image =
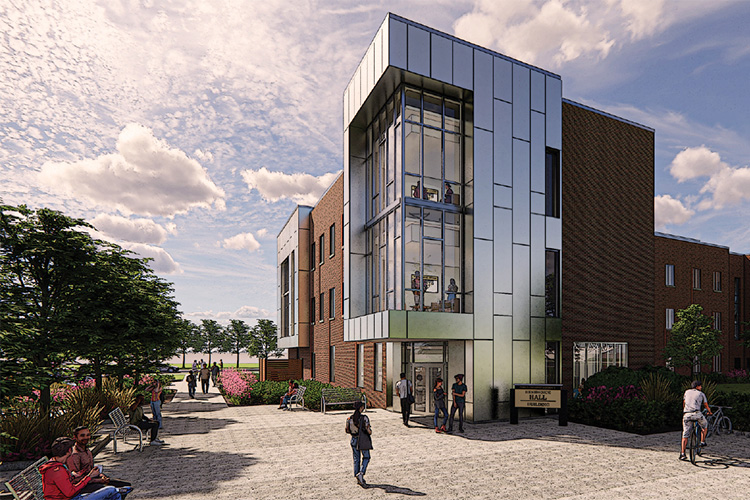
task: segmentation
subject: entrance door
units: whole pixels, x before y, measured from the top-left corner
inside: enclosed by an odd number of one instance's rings
[[[432,395],[432,390],[436,378],[443,378],[443,364],[413,364],[412,378],[414,390],[415,401],[413,411],[416,413],[434,413],[434,401]]]

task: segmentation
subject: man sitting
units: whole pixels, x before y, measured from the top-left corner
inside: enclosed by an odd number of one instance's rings
[[[291,379],[289,382],[289,388],[286,394],[281,397],[279,409],[286,409],[292,396],[298,392],[298,383],[294,382]]]
[[[145,399],[142,394],[138,394],[133,405],[129,408],[129,423],[138,427],[142,430],[150,430],[150,445],[155,446],[159,446],[165,443],[157,438],[159,427],[159,422],[151,420],[146,417],[141,406]]]
[[[128,487],[132,485],[128,482],[112,479],[101,473],[101,468],[94,467],[94,460],[92,452],[87,446],[91,438],[91,433],[87,426],[80,426],[73,430],[75,442],[71,454],[67,459],[66,464],[74,479],[77,480],[88,475],[93,472],[90,481],[80,493],[90,493],[100,489],[104,486],[109,485],[117,487]]]
[[[85,495],[80,494],[81,490],[88,484],[94,474],[94,470],[98,473],[98,469],[93,469],[89,474],[84,477],[77,483],[73,484],[73,477],[64,464],[70,456],[75,443],[70,437],[58,437],[53,443],[51,449],[51,459],[40,467],[39,471],[42,475],[44,500],[98,500],[122,500],[119,490],[113,486],[105,486],[95,492]]]

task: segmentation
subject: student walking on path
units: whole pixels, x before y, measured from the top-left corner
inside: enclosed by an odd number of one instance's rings
[[[409,427],[409,419],[413,397],[412,392],[413,390],[411,381],[406,379],[406,374],[402,372],[400,375],[400,379],[396,384],[396,388],[400,398],[401,410],[403,422],[405,426]]]
[[[211,375],[210,371],[204,362],[200,371],[200,377],[202,389],[203,394],[207,394],[209,390],[209,383]]]
[[[197,382],[195,374],[193,370],[191,370],[185,379],[187,383],[189,397],[194,399],[196,390]]]
[[[371,432],[372,434],[369,418],[361,413],[364,405],[360,400],[354,403],[355,412],[347,419],[346,426],[346,432],[352,436],[350,443],[353,453],[354,475],[357,480],[359,485],[366,489],[367,486],[364,477],[366,470],[371,458],[370,451],[372,449]]]
[[[211,370],[211,377],[213,385],[213,387],[216,387],[217,383],[218,376],[220,372],[220,370],[216,362],[214,362],[212,367]]]
[[[448,428],[447,431],[452,433],[454,418],[457,409],[459,414],[459,426],[458,431],[463,434],[464,430],[463,427],[464,420],[465,398],[468,387],[463,382],[464,374],[457,374],[455,377],[455,382],[452,387],[453,403],[451,409]]]

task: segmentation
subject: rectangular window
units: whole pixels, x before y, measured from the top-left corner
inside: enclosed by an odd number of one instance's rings
[[[741,359],[742,358],[736,357],[734,359],[734,368],[737,370],[741,370],[742,366]]]
[[[721,372],[721,355],[719,354],[713,357],[713,372],[717,373]]]
[[[675,275],[674,277],[675,266],[670,264],[667,264],[665,269],[666,281],[666,286],[675,286]]]
[[[610,366],[628,367],[628,343],[622,343],[574,342],[573,348],[574,358],[574,386],[578,386],[582,378],[588,379],[592,375],[599,372]]]
[[[315,271],[316,248],[316,244],[313,242],[311,245],[310,261],[311,263],[311,271]]]
[[[315,297],[311,297],[310,314],[310,321],[313,325],[315,322],[315,310],[316,308]]]
[[[720,292],[722,291],[721,278],[721,272],[714,272],[713,275],[713,290],[716,292]]]
[[[545,215],[551,217],[560,218],[560,153],[558,150],[547,148],[546,153],[546,159],[545,180],[546,178],[545,192],[546,204]]]
[[[311,353],[311,379],[315,380],[316,374],[316,357],[315,353]]]
[[[560,342],[546,342],[545,351],[545,380],[547,384],[555,384],[559,383],[559,356]]]
[[[282,304],[280,332],[281,337],[285,337],[289,336],[290,306],[291,299],[290,288],[290,278],[289,257],[282,262],[280,267],[281,289],[281,298]]]
[[[693,289],[698,290],[702,289],[701,288],[701,270],[694,267],[693,272]]]
[[[734,281],[734,336],[735,340],[740,340],[740,326],[741,322],[740,313],[740,289],[741,283],[740,278],[735,278]]]
[[[329,351],[329,382],[335,382],[335,346],[330,346]]]
[[[374,367],[375,371],[374,376],[374,382],[375,380],[374,389],[377,391],[383,391],[383,343],[375,343],[375,354]]]
[[[546,315],[550,317],[560,317],[560,283],[559,276],[560,266],[559,251],[547,249],[546,252],[546,265],[545,288],[545,303]]]
[[[356,359],[357,366],[357,387],[364,388],[364,352],[365,344],[357,344],[357,361]]]
[[[695,356],[693,362],[693,373],[701,373],[701,365],[700,361],[697,356]]]
[[[714,329],[720,331],[721,331],[721,313],[719,312],[714,312]]]
[[[331,288],[329,291],[329,317],[330,319],[334,319],[335,315],[335,288]]]
[[[675,319],[675,310],[667,307],[666,312],[666,329],[670,331],[673,327]]]
[[[324,304],[325,294],[321,292],[319,299],[319,321],[322,323],[324,320]]]
[[[326,235],[322,234],[319,239],[319,244],[320,250],[319,248],[320,254],[320,259],[319,261],[321,265],[324,263],[324,254],[325,240],[325,236]]]
[[[336,237],[335,228],[335,224],[330,225],[329,233],[330,233],[329,237],[330,257],[333,257],[335,254],[335,243]]]

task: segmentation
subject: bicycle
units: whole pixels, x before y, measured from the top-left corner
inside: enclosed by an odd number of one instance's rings
[[[713,412],[713,415],[707,417],[709,424],[707,436],[711,436],[714,432],[719,436],[722,432],[728,434],[732,434],[732,423],[728,416],[723,414],[723,408],[732,409],[731,407],[727,407],[712,405],[711,408]]]
[[[687,446],[689,453],[690,462],[695,465],[696,461],[696,457],[702,455],[701,439],[701,435],[702,429],[697,420],[692,420],[691,422],[692,426],[689,439]]]

